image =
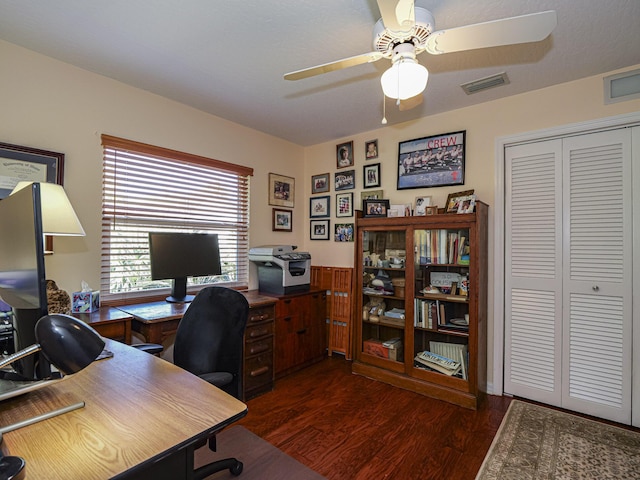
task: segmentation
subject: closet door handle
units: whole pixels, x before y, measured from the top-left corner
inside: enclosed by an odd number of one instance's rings
[[[592,285],[592,289],[594,292],[598,292],[599,291],[599,287],[598,285],[594,285],[593,287]]]

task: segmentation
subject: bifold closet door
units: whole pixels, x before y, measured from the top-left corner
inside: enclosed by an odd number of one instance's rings
[[[573,410],[627,424],[631,422],[632,332],[632,274],[631,129],[626,128],[563,139],[564,215],[563,249],[565,261],[563,267],[563,301],[565,314],[563,320],[563,407]]]
[[[631,176],[630,129],[621,129],[511,147],[506,150],[505,267],[505,392],[619,422],[630,423],[631,415],[632,342],[631,251]]]
[[[505,181],[506,189],[505,212],[505,392],[557,406],[561,406],[562,305],[562,140],[553,140],[511,147],[506,150]]]

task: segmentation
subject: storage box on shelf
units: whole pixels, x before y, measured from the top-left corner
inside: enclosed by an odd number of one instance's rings
[[[353,372],[470,408],[476,408],[486,389],[487,225],[488,205],[477,201],[475,214],[445,214],[421,217],[383,218],[357,218],[356,277],[359,281],[354,282],[354,297],[363,316],[355,323],[355,346]],[[395,346],[393,356],[389,345]]]

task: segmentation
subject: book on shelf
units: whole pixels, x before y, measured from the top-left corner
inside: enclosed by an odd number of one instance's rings
[[[468,243],[467,231],[463,230],[454,231],[445,229],[416,230],[414,237],[415,243],[414,251],[416,264],[424,265],[437,264],[469,264]]]
[[[458,373],[461,369],[461,364],[460,362],[444,356],[428,351],[422,351],[415,356],[414,361],[446,375],[452,376]]]

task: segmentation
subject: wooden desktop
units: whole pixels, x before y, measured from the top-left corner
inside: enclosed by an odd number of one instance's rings
[[[107,340],[107,348],[115,354],[113,358],[97,361],[85,369],[57,383],[0,403],[0,428],[84,400],[86,407],[4,434],[3,453],[22,457],[26,462],[26,479],[37,479],[170,479],[190,478],[193,467],[192,455],[194,446],[225,426],[243,417],[247,412],[246,405],[197,377],[163,360],[112,340]]]

